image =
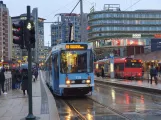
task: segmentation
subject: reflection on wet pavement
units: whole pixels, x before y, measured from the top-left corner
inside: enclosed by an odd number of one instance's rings
[[[79,119],[76,113],[71,110],[68,105],[65,104],[65,102],[62,102],[64,101],[62,100],[67,101],[73,106],[88,120],[126,120],[120,116],[117,115],[111,111],[100,105],[96,103],[91,100],[90,101],[87,97],[83,97],[81,98],[68,98],[59,100],[61,99],[56,99],[56,102],[60,117],[61,120],[79,120]]]
[[[69,100],[72,105],[84,116],[85,116],[87,120],[108,120],[106,119],[111,120],[124,120],[124,118],[122,118],[111,111],[100,105],[87,98],[74,98],[76,99],[71,99]]]
[[[157,120],[161,119],[161,104],[160,106],[161,100],[161,96],[158,96],[146,95],[140,92],[139,93],[125,90],[126,89],[117,89],[116,87],[112,87],[107,85],[99,85],[95,86],[95,91],[93,94],[92,98],[99,102],[103,104],[111,107],[121,112],[127,116],[128,118],[136,120]]]
[[[80,120],[76,114],[77,113],[75,113],[71,110],[69,106],[65,105],[67,104],[65,103],[59,98],[55,97],[55,99],[56,103],[60,118],[60,120]]]

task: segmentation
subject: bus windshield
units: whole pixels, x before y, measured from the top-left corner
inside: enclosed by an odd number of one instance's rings
[[[128,68],[141,68],[142,66],[141,62],[132,62],[128,61],[125,63],[125,67]]]
[[[60,72],[63,73],[79,73],[92,72],[93,70],[93,56],[92,51],[88,50],[90,51],[67,51],[63,50],[62,52],[61,50],[61,57],[60,55],[61,61],[60,60],[61,68]]]

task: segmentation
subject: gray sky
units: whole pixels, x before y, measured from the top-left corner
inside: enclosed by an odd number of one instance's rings
[[[26,12],[26,6],[29,5],[33,8],[37,7],[39,16],[40,17],[47,19],[46,21],[50,21],[51,22],[55,20],[55,18],[53,18],[55,14],[65,12],[71,12],[71,11],[74,7],[78,1],[79,0],[3,0],[4,4],[6,4],[9,9],[10,16],[17,16],[21,14]],[[104,4],[120,4],[121,10],[125,10],[133,4],[139,1],[137,4],[127,10],[145,9],[161,9],[161,0],[121,0],[83,0],[83,11],[87,13],[88,13],[93,3],[96,3],[96,10],[102,10]],[[45,24],[45,45],[47,45],[48,40],[49,42],[51,41],[50,32],[50,24]],[[79,5],[74,12],[77,13],[81,12],[80,11]]]

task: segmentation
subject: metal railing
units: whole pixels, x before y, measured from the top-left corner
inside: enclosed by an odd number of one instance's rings
[[[4,85],[4,88],[5,92],[6,92],[12,89],[12,78],[6,78]],[[0,96],[1,94],[1,89],[2,89],[0,84]]]

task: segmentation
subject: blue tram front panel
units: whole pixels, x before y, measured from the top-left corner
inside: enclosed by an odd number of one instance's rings
[[[67,74],[69,75],[62,74],[60,78],[60,82],[59,87],[60,88],[63,95],[81,95],[88,94],[88,93],[93,91],[94,87],[94,77],[93,73],[85,74],[87,73],[81,73],[77,74]]]

